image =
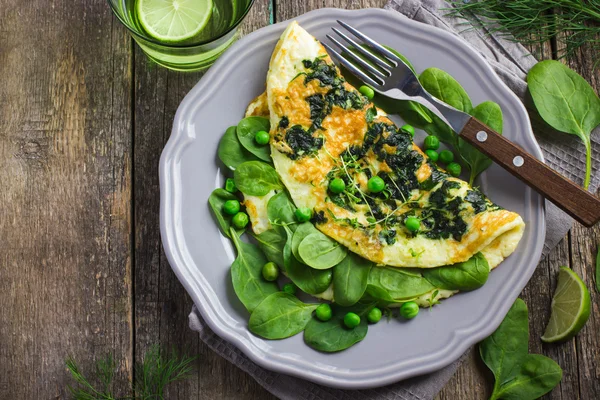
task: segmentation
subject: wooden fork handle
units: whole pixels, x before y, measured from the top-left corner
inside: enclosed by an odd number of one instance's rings
[[[561,175],[520,148],[507,139],[474,118],[471,118],[465,126],[460,136],[495,162],[552,202],[576,220],[587,227],[595,225],[600,219],[600,200],[589,192]]]

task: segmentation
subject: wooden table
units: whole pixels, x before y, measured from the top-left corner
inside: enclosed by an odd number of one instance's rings
[[[95,360],[110,352],[119,360],[117,391],[124,389],[132,375],[134,362],[155,342],[200,356],[194,378],[169,388],[167,399],[267,399],[272,397],[249,376],[211,352],[187,326],[187,316],[193,304],[171,270],[161,248],[158,214],[159,206],[158,162],[179,102],[203,74],[173,72],[151,65],[102,0],[73,1],[69,0],[1,0],[0,11],[0,399],[65,399],[67,383],[72,383],[63,362],[71,354],[89,371]],[[541,265],[522,295],[530,309],[531,350],[553,357],[564,370],[563,380],[547,399],[591,399],[600,396],[600,296],[594,292],[592,317],[577,338],[561,345],[542,345],[539,339],[547,320],[558,266],[569,265],[592,287],[592,267],[600,236],[600,228],[586,229],[577,225]],[[322,7],[383,7],[385,0],[257,0],[243,27],[244,33]],[[489,391],[490,375],[473,353],[441,393],[439,399],[483,399]],[[591,54],[581,51],[566,62],[599,89],[600,74],[592,75]],[[540,49],[544,58],[552,57],[554,46],[550,44]]]

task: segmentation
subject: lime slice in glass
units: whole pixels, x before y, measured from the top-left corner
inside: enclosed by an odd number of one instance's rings
[[[181,42],[192,38],[200,33],[207,24],[211,17],[213,5],[213,0],[137,0],[136,9],[139,21],[143,28],[150,36],[163,42],[172,43]]]
[[[591,305],[590,294],[584,283],[575,272],[568,268],[563,266],[559,270],[557,286],[551,305],[551,314],[549,322],[541,339],[545,342],[558,342],[568,340],[577,334],[583,327],[589,318]]]

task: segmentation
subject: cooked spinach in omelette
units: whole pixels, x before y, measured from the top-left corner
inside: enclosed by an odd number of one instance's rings
[[[319,42],[293,21],[283,33],[272,55],[267,76],[267,90],[251,102],[242,121],[226,131],[219,144],[218,157],[234,176],[210,195],[209,203],[221,232],[231,239],[237,251],[237,257],[231,268],[232,285],[237,297],[250,313],[249,330],[266,339],[282,339],[304,331],[304,342],[318,351],[336,352],[354,345],[367,335],[367,322],[376,323],[396,306],[401,317],[412,320],[422,307],[431,307],[458,292],[478,289],[486,283],[490,271],[514,251],[523,235],[524,223],[520,216],[493,203],[478,190],[440,168],[414,144],[410,129],[400,129],[365,96],[346,81]],[[304,303],[295,296],[298,290],[328,302]],[[254,241],[242,241],[241,237],[250,221]]]

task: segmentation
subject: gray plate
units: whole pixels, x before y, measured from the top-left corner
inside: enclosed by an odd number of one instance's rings
[[[319,353],[304,344],[302,333],[286,340],[270,341],[254,336],[247,329],[248,314],[233,292],[229,272],[234,256],[232,245],[221,236],[207,206],[207,199],[212,190],[223,183],[216,155],[218,141],[227,127],[237,124],[249,102],[263,91],[270,56],[279,36],[288,23],[283,22],[259,30],[243,38],[226,52],[184,99],[177,112],[171,135],[160,160],[161,218],[162,241],[171,266],[199,309],[204,319],[217,334],[235,345],[260,366],[333,387],[359,389],[381,386],[413,376],[434,371],[454,361],[472,345],[490,334],[498,325],[533,273],[541,254],[545,233],[545,223],[542,197],[496,166],[486,171],[481,180],[482,190],[501,206],[519,213],[528,224],[518,250],[492,273],[487,284],[479,290],[458,295],[429,310],[422,310],[418,318],[409,322],[383,320],[370,328],[365,340],[352,348],[336,354]],[[501,81],[483,59],[464,42],[448,33],[402,17],[398,13],[376,9],[353,11],[322,9],[297,17],[298,22],[318,39],[323,39],[337,19],[342,19],[381,42],[395,48],[408,57],[419,71],[432,66],[443,68],[462,84],[476,104],[489,99],[499,102],[504,112],[504,131],[506,136],[540,159],[542,155],[532,133],[527,113],[518,99]]]

